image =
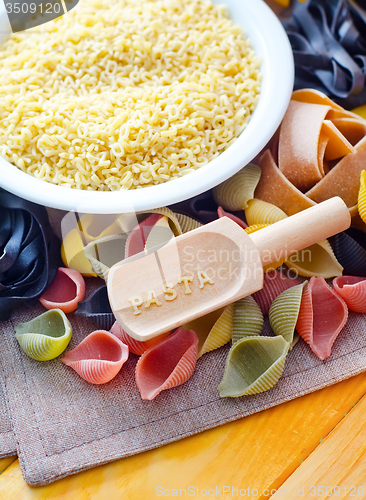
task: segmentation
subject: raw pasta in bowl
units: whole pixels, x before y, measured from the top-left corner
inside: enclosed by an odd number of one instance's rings
[[[275,16],[263,2],[226,0],[226,5],[198,0],[150,0],[145,2],[132,0],[82,0],[71,12],[40,27],[14,34],[0,45],[0,165],[2,169],[1,183],[3,187],[21,196],[51,207],[95,213],[140,210],[173,203],[202,192],[229,177],[255,156],[270,138],[280,122],[289,101],[293,79],[292,53],[282,28]]]

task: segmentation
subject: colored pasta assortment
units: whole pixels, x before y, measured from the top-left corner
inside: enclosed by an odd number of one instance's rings
[[[364,222],[364,205],[365,171],[361,167],[364,156],[365,136],[356,142],[348,130],[358,131],[365,126],[362,120],[345,111],[317,92],[305,90],[296,94],[278,136],[259,159],[258,165],[249,165],[240,172],[213,190],[214,204],[205,194],[175,207],[173,211],[165,207],[132,216],[125,214],[109,217],[84,216],[74,223],[70,222],[62,244],[62,257],[69,269],[61,268],[40,300],[49,311],[27,323],[15,326],[17,340],[25,353],[39,361],[54,359],[65,350],[71,338],[71,326],[64,313],[76,310],[77,314],[93,319],[101,329],[91,333],[77,346],[67,352],[61,361],[89,383],[104,384],[112,380],[129,360],[129,353],[139,357],[136,365],[135,380],[142,399],[153,400],[162,392],[185,383],[199,368],[203,355],[207,360],[212,351],[229,344],[225,365],[221,367],[222,379],[217,389],[221,397],[238,397],[255,394],[271,389],[280,378],[285,368],[287,356],[301,337],[320,361],[328,358],[348,319],[348,310],[366,314],[366,226]],[[310,193],[322,192],[321,197],[343,195],[357,225],[327,240],[322,241],[264,268],[263,288],[255,293],[202,317],[146,341],[134,339],[116,322],[109,303],[106,284],[102,286],[84,300],[84,281],[79,272],[108,281],[109,269],[124,258],[151,251],[182,234],[200,227],[204,221],[227,216],[246,232],[252,234],[318,202]],[[308,105],[321,107],[315,114],[312,110],[309,128],[318,131],[311,137],[300,137],[299,142],[289,133],[288,122],[300,117],[303,123],[307,121]],[[144,306],[158,309],[159,301],[153,290]],[[319,185],[338,172],[340,181],[331,180],[323,190]],[[305,150],[307,158],[308,177],[300,168]],[[271,335],[262,334],[266,315],[271,329]],[[350,175],[345,193],[342,189],[345,168]],[[176,294],[172,285],[167,285],[168,300]],[[185,293],[191,293],[190,280],[185,276]],[[303,141],[310,141],[313,151],[308,151]],[[324,278],[334,278],[331,286]],[[285,186],[286,198],[279,187]]]
[[[101,3],[97,0],[82,0],[68,15],[47,23],[39,28],[15,34],[0,47],[0,154],[24,172],[51,183],[84,190],[103,190],[134,189],[162,183],[187,174],[212,160],[232,144],[246,126],[258,100],[260,89],[259,61],[239,27],[229,19],[224,7],[200,0],[171,0],[113,0]]]

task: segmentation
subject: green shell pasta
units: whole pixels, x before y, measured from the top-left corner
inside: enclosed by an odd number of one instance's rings
[[[285,360],[289,345],[281,335],[277,337],[246,337],[233,345],[228,354],[223,378],[218,388],[221,397],[237,397],[260,393],[269,389],[276,384],[283,372],[285,364]]]
[[[297,285],[286,290],[274,299],[269,311],[269,319],[272,330],[276,335],[280,335],[288,342],[292,344],[294,340],[294,335],[296,323],[298,318],[303,290],[307,283],[306,281],[303,284]]]
[[[204,354],[211,351],[223,346],[230,341],[232,332],[233,316],[233,305],[231,304],[226,306],[220,316],[211,329],[208,335],[198,353],[198,358]]]
[[[237,301],[233,305],[232,335],[233,344],[248,336],[258,336],[262,333],[264,319],[260,308],[254,299],[250,296],[249,296]]]
[[[236,211],[244,209],[247,207],[248,201],[254,198],[254,192],[261,175],[261,169],[257,166],[253,164],[249,164],[242,169],[242,170],[218,186],[214,188],[213,193],[214,198],[217,204],[227,210]]]
[[[52,309],[26,323],[20,323],[15,326],[15,336],[20,346],[25,353],[32,358],[39,361],[45,361],[53,359],[60,355],[66,348],[71,338],[72,332],[71,326],[65,314],[60,309]]]

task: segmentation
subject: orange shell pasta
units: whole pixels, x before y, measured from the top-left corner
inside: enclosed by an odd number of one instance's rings
[[[189,379],[193,373],[195,368],[197,358],[198,338],[193,330],[187,331],[179,328],[175,333],[155,346],[147,350],[140,358],[136,366],[135,376],[137,385],[143,400],[153,400],[161,391],[181,385]]]
[[[342,298],[330,287],[322,277],[312,277],[307,288],[303,294],[296,329],[300,335],[309,345],[311,349],[318,358],[322,360],[330,356],[332,347],[337,337],[347,321],[348,315],[348,309],[346,304]]]
[[[361,313],[366,313],[366,277],[344,276],[334,278],[333,283],[333,288],[336,293],[341,296],[347,305],[350,310]]]
[[[83,301],[85,294],[85,282],[81,274],[74,270],[66,268],[59,268],[54,279],[50,285],[39,299],[42,305],[47,309],[60,309],[65,313],[69,313],[76,310],[79,302]]]
[[[128,347],[112,334],[103,330],[99,330],[91,333],[74,349],[67,352],[61,360],[64,364],[72,368],[86,381],[93,384],[103,384],[108,382],[114,378],[118,373],[127,359],[129,354]]]

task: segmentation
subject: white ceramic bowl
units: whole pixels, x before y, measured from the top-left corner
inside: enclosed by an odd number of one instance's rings
[[[293,88],[294,68],[292,52],[287,36],[278,19],[263,0],[212,0],[218,4],[225,3],[233,20],[241,26],[248,37],[256,53],[262,60],[261,72],[263,77],[259,101],[247,127],[235,142],[217,158],[188,175],[163,184],[130,191],[102,192],[84,191],[53,185],[26,174],[0,156],[0,185],[5,189],[25,199],[53,208],[84,213],[117,213],[137,211],[165,206],[190,198],[219,184],[237,172],[257,155],[270,139],[280,124],[288,105]],[[0,42],[3,33],[7,32],[9,24],[4,9],[4,4],[0,1]]]

